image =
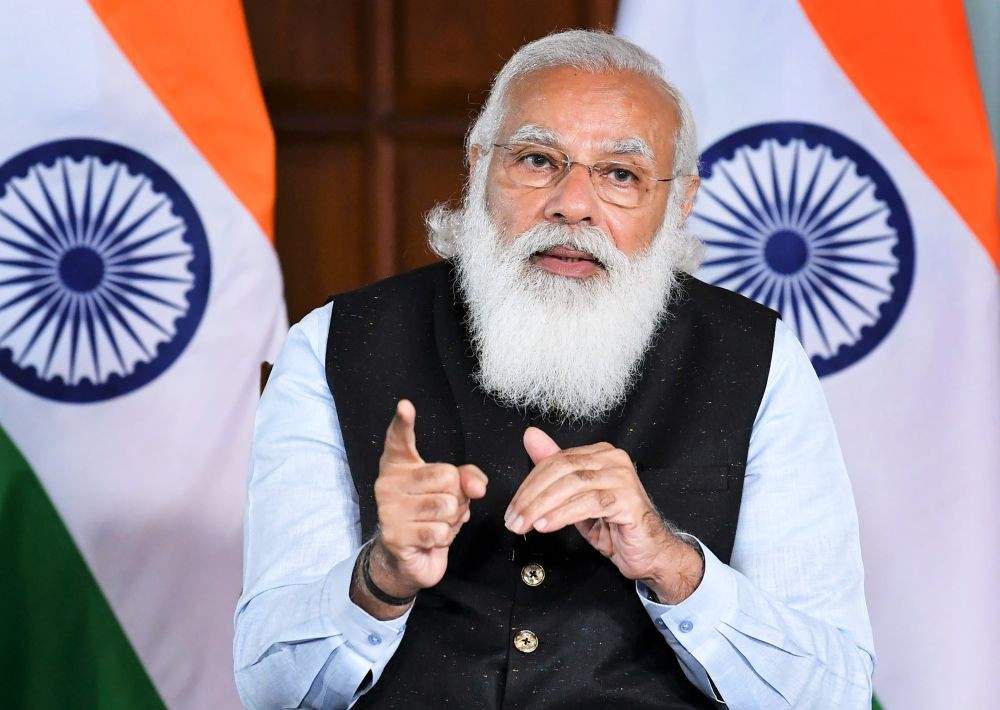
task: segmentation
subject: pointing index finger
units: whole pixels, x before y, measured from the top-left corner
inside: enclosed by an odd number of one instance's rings
[[[384,455],[389,462],[419,464],[424,463],[417,450],[415,438],[415,420],[416,414],[414,405],[408,400],[403,399],[398,402],[395,413],[389,425],[385,438]]]

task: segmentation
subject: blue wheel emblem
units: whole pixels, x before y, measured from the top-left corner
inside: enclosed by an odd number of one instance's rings
[[[799,337],[820,377],[850,366],[872,351],[896,324],[910,292],[914,269],[914,243],[911,223],[900,194],[884,169],[866,150],[840,133],[819,125],[789,122],[757,125],[737,131],[708,148],[702,155],[702,184],[693,214],[693,229],[706,243],[706,258],[698,275],[704,280],[737,291],[780,312]]]
[[[0,375],[42,397],[68,402],[95,402],[128,393],[152,381],[176,360],[193,336],[205,310],[210,284],[210,258],[204,227],[192,203],[176,181],[160,166],[132,148],[95,139],[69,139],[38,145],[0,164]]]

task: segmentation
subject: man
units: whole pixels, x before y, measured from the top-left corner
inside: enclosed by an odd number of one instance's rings
[[[821,391],[805,355],[772,311],[687,276],[698,246],[682,229],[698,186],[695,133],[686,105],[645,51],[610,35],[573,30],[527,44],[505,65],[468,137],[470,181],[461,210],[435,209],[428,218],[432,246],[451,260],[335,298],[294,327],[262,398],[258,417],[247,513],[245,590],[237,611],[236,676],[245,703],[257,707],[572,707],[862,707],[870,703],[873,659],[852,496]]]

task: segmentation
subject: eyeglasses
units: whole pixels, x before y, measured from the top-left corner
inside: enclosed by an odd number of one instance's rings
[[[612,161],[602,161],[589,165],[571,160],[567,154],[556,148],[533,143],[517,142],[505,144],[493,144],[506,152],[502,156],[503,166],[509,179],[518,185],[537,188],[553,186],[567,175],[574,165],[579,165],[588,171],[597,194],[602,200],[621,207],[634,208],[643,205],[657,183],[674,181],[679,175],[666,178],[658,178],[650,174],[649,170],[635,164]]]

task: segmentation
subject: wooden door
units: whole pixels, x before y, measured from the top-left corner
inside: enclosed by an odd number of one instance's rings
[[[437,202],[459,198],[465,174],[462,140],[472,117],[477,113],[493,75],[519,45],[559,29],[577,27],[609,29],[613,23],[617,0],[244,0],[253,49],[277,140],[276,242],[284,276],[290,320],[296,321],[332,293],[352,288],[434,260],[425,243],[422,215]]]

